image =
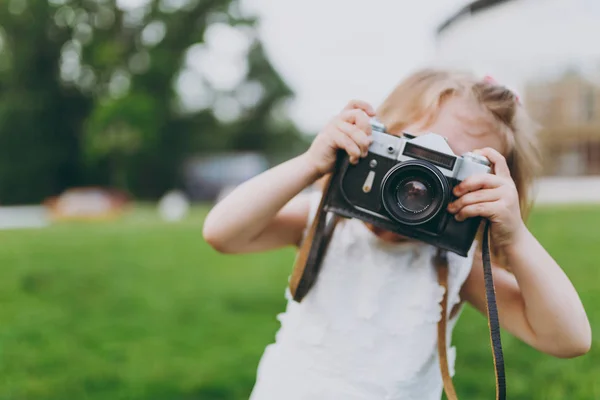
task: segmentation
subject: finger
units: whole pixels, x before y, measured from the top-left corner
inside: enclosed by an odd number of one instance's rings
[[[494,149],[489,147],[481,149],[475,151],[475,152],[486,157],[493,165],[493,169],[495,174],[499,176],[506,177],[510,177],[511,175],[505,157],[501,153]]]
[[[371,133],[371,126],[369,117],[361,110],[355,109],[351,110],[347,110],[341,113],[341,119],[346,122],[356,125],[367,134],[370,135]]]
[[[368,135],[372,134],[371,133],[371,126],[369,117],[361,110],[353,109],[355,110],[346,110],[340,115],[340,119],[345,122],[356,125]]]
[[[355,119],[354,124],[360,129],[368,135],[372,134],[371,122],[369,116],[362,112],[358,112],[355,117]]]
[[[349,159],[352,164],[356,164],[361,156],[361,151],[359,147],[348,135],[341,133],[335,139],[335,143],[338,148],[345,150],[348,155]]]
[[[372,106],[368,103],[364,101],[360,100],[352,100],[344,107],[343,111],[355,109],[360,109],[367,113],[370,116],[375,116],[375,111]]]
[[[338,121],[338,129],[348,136],[357,144],[361,151],[361,154],[363,157],[367,155],[370,146],[372,142],[372,137],[368,135],[356,126],[344,121]]]
[[[452,213],[456,213],[460,212],[463,208],[477,203],[481,203],[495,201],[499,200],[501,198],[502,192],[500,188],[493,189],[483,189],[468,193],[460,197],[453,202],[448,205],[448,211]]]
[[[492,189],[496,188],[505,184],[505,179],[493,174],[479,174],[470,176],[463,181],[458,185],[454,187],[453,192],[455,196],[459,197],[464,195],[467,193],[482,189]]]
[[[500,208],[499,201],[493,202],[482,202],[473,204],[466,206],[455,215],[455,219],[458,221],[463,221],[469,218],[477,217],[481,217],[491,219],[497,214]]]

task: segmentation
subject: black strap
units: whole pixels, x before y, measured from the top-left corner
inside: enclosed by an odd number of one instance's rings
[[[491,343],[496,377],[496,396],[497,400],[504,400],[506,397],[506,384],[503,353],[502,349],[499,319],[495,295],[495,289],[493,280],[490,251],[489,248],[489,233],[490,221],[485,219],[482,248],[482,256],[486,293],[486,304]]]
[[[300,302],[316,282],[320,269],[321,263],[332,236],[335,228],[341,217],[334,214],[329,221],[327,213],[323,212],[316,217],[317,224],[317,228],[314,234],[314,240],[309,252],[305,270],[300,279],[293,294],[294,300]]]
[[[336,214],[332,214],[329,220],[328,215],[324,208],[326,197],[330,189],[331,175],[326,180],[325,190],[322,196],[311,225],[301,245],[295,261],[289,285],[290,291],[293,298],[296,302],[301,302],[315,283],[320,271],[320,267],[335,228],[341,217]]]

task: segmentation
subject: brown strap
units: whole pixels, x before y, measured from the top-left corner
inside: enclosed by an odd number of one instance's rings
[[[449,366],[447,356],[447,347],[446,338],[448,314],[447,312],[448,306],[448,263],[445,251],[438,250],[434,259],[434,264],[437,270],[439,284],[445,289],[441,303],[442,310],[440,319],[438,323],[438,347],[440,368],[445,392],[448,400],[457,400],[457,396],[449,370]]]
[[[323,194],[321,198],[320,203],[308,232],[301,245],[296,258],[289,284],[290,291],[292,296],[296,301],[300,302],[312,287],[316,281],[320,268],[322,258],[333,234],[334,229],[341,218],[337,215],[333,215],[330,221],[327,221],[327,214],[324,207],[332,176],[330,174],[325,182]]]

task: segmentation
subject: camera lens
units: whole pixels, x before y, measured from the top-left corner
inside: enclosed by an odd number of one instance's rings
[[[418,225],[423,224],[431,220],[443,210],[449,199],[449,186],[446,178],[440,170],[432,164],[422,160],[411,160],[398,164],[390,169],[383,179],[381,189],[381,195],[383,206],[393,219],[401,223],[409,225]]]
[[[410,212],[416,213],[420,213],[426,210],[434,202],[434,191],[427,182],[409,178],[407,180],[400,183],[397,188],[396,195],[398,203],[405,209]]]

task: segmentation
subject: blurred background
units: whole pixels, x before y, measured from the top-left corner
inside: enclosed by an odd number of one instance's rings
[[[598,258],[600,215],[600,52],[600,3],[596,0],[456,0],[388,1],[308,0],[293,2],[258,0],[4,0],[0,8],[0,399],[79,399],[186,400],[247,399],[254,382],[257,364],[265,346],[273,341],[294,256],[293,249],[241,256],[218,255],[202,239],[202,222],[211,205],[239,183],[305,150],[322,125],[351,99],[360,98],[377,106],[398,81],[415,69],[427,65],[470,68],[515,89],[543,128],[540,134],[545,173],[537,183],[537,205],[528,225],[563,267],[581,294],[594,330],[600,329],[600,278]],[[557,360],[537,352],[503,333],[509,394],[512,399],[600,399],[600,345],[596,340],[589,355],[573,360]],[[461,398],[484,399],[494,396],[494,373],[485,318],[467,308],[453,338],[458,350],[456,387]]]

